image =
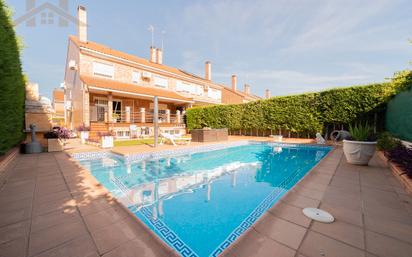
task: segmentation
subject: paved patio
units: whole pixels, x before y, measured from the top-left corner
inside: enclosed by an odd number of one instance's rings
[[[412,256],[412,199],[379,160],[375,157],[369,167],[347,165],[340,148],[329,154],[301,183],[259,220],[255,226],[245,234],[225,252],[225,256],[298,256],[302,257],[329,256],[347,257],[366,256],[378,256],[393,257]],[[173,256],[177,255],[167,247],[110,196],[87,171],[82,169],[64,153],[46,153],[33,155],[19,155],[7,168],[8,179],[0,191],[0,257],[27,256],[113,257],[134,256]],[[337,221],[329,225],[311,221],[303,216],[301,209],[308,206],[313,207],[319,206],[331,212]]]

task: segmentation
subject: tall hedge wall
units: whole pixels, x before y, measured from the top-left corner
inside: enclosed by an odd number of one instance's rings
[[[0,154],[4,153],[13,146],[19,143],[19,142],[23,137],[24,115],[25,85],[24,78],[22,73],[21,64],[19,57],[19,48],[12,22],[10,12],[5,5],[4,1],[0,0]]]
[[[331,126],[339,128],[360,120],[366,120],[377,125],[382,124],[382,115],[387,102],[396,94],[410,87],[412,83],[412,71],[404,71],[396,74],[390,82],[383,83],[327,90],[321,92],[271,98],[244,104],[232,105],[222,105],[207,107],[198,107],[187,110],[187,128],[192,129],[205,127],[218,128],[229,128],[232,133],[251,134],[255,135],[272,133],[273,132],[297,136],[312,136],[317,132],[321,132]]]

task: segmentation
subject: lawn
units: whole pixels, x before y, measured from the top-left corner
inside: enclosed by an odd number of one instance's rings
[[[147,138],[145,139],[139,139],[121,140],[115,141],[114,144],[115,147],[122,146],[131,146],[147,144],[154,144],[154,138]],[[158,141],[160,144],[160,139]]]

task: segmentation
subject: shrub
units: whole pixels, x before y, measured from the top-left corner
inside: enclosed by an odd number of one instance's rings
[[[349,126],[349,133],[351,134],[351,138],[356,141],[368,141],[370,138],[371,133],[372,129],[368,124],[368,123],[363,124],[365,125],[359,124],[355,124],[354,126],[350,125]]]
[[[20,142],[23,138],[24,118],[25,82],[22,72],[20,59],[19,58],[19,49],[12,22],[11,15],[3,0],[0,0],[0,93],[0,154],[4,153],[9,149]]]
[[[385,152],[388,159],[399,166],[409,178],[412,178],[412,149],[408,148],[403,145],[399,145],[399,146],[393,149],[386,152]]]
[[[405,71],[401,73],[396,73],[392,81],[384,83],[327,90],[321,92],[279,97],[242,104],[192,108],[187,111],[186,121],[188,129],[208,127],[215,128],[227,128],[231,130],[275,130],[292,132],[298,135],[312,135],[322,131],[330,125],[346,126],[353,123],[366,122],[373,124],[376,128],[382,123],[381,118],[387,102],[396,94],[408,88],[412,81],[412,71]]]
[[[383,151],[390,151],[398,147],[402,144],[400,140],[393,138],[391,134],[389,132],[385,132],[381,134],[380,134],[378,138],[377,145],[378,150]]]

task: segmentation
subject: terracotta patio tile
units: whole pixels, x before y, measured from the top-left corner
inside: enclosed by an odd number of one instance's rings
[[[88,196],[83,196],[75,199],[76,202],[80,212],[83,216],[98,212],[107,208],[109,208],[114,205],[115,205],[115,203],[106,197],[102,196],[103,197],[98,197],[96,198]]]
[[[327,204],[322,202],[320,206],[320,209],[327,211],[333,215],[336,220],[340,221],[344,221],[344,222],[353,224],[359,226],[363,226],[362,212],[360,211],[356,211],[346,208],[341,208],[340,206]]]
[[[34,257],[98,257],[99,255],[97,251],[96,247],[93,241],[89,235],[86,235],[72,240],[67,242],[52,249],[46,251],[40,254]]]
[[[40,187],[35,191],[36,196],[42,196],[50,194],[54,194],[63,191],[68,190],[67,185],[63,184],[56,184],[58,185],[54,185],[45,187]]]
[[[47,228],[64,223],[70,223],[81,222],[81,218],[76,208],[66,208],[66,209],[49,212],[47,214],[35,216],[32,220],[31,231],[34,232]]]
[[[408,242],[412,244],[412,225],[404,223],[394,221],[387,219],[377,217],[373,217],[365,215],[364,219],[365,221],[365,225],[366,229],[399,239],[400,240]]]
[[[284,244],[294,249],[298,248],[306,232],[306,229],[302,227],[292,223],[276,217],[269,213],[266,213],[261,219],[255,226],[256,231],[276,241]]]
[[[64,197],[66,198],[56,199],[51,201],[40,203],[34,203],[33,214],[34,216],[41,215],[55,211],[60,210],[71,209],[75,207],[77,202],[73,199],[69,197]]]
[[[269,212],[276,216],[292,222],[305,227],[309,227],[311,220],[305,216],[302,212],[302,208],[297,207],[295,206],[289,205],[283,202],[279,202],[269,210]]]
[[[333,190],[333,187],[329,188],[328,188],[322,200],[322,203],[327,203],[328,205],[341,207],[342,208],[347,208],[354,211],[360,211],[362,206],[361,198],[355,194],[348,193],[346,194],[338,192],[340,191]]]
[[[112,224],[113,223],[123,219],[128,213],[119,206],[113,206],[91,214],[83,217],[86,224],[90,231],[94,231],[96,230]]]
[[[8,212],[4,212],[0,213],[0,227],[2,226],[11,224],[29,219],[31,215],[31,211],[32,211],[31,207],[26,207],[26,208],[15,210]]]
[[[98,250],[100,254],[104,254],[116,248],[122,244],[137,237],[136,234],[127,224],[124,220],[121,220],[103,228],[92,232],[92,236],[97,246]]]
[[[412,245],[400,241],[371,231],[366,231],[366,247],[367,251],[382,257],[410,257],[412,252]]]
[[[27,243],[28,239],[24,237],[20,237],[20,238],[1,244],[0,245],[0,256],[3,257],[22,257],[26,255]]]
[[[365,256],[364,251],[354,247],[348,245],[333,239],[312,231],[309,231],[299,249],[299,252],[306,256],[311,257],[327,256],[330,257],[361,257]]]
[[[17,192],[12,194],[8,194],[0,192],[0,204],[6,204],[12,202],[19,201],[28,198],[32,198],[34,194],[34,192]]]
[[[32,206],[32,196],[29,196],[20,200],[9,201],[5,202],[0,202],[1,207],[0,209],[0,213],[15,211],[26,208],[31,208]]]
[[[401,202],[398,195],[397,194],[393,192],[389,192],[380,190],[370,189],[363,188],[362,193],[362,198],[365,206],[369,206],[373,207],[376,206],[380,206],[390,208],[399,209],[404,210],[404,207]]]
[[[59,245],[81,236],[87,234],[87,230],[82,222],[73,222],[71,223],[64,223],[31,233],[30,237],[29,248],[29,255],[34,255],[53,248]]]
[[[325,191],[317,190],[313,189],[305,187],[306,186],[300,186],[302,187],[297,187],[294,191],[299,194],[304,196],[310,198],[317,200],[321,200],[323,198],[324,192]]]
[[[51,194],[43,195],[41,196],[35,195],[34,199],[35,205],[43,204],[44,203],[48,202],[68,200],[71,199],[71,196],[68,190],[64,190]]]
[[[233,247],[231,252],[237,257],[248,257],[252,256],[257,257],[261,256],[262,257],[268,256],[285,257],[292,257],[295,255],[295,251],[260,234],[254,230],[250,230],[247,234],[238,241]]]
[[[330,186],[336,187],[344,189],[348,191],[360,191],[360,184],[359,180],[345,179],[347,178],[337,177],[333,177],[332,182],[331,180]]]
[[[294,206],[302,208],[311,207],[315,207],[315,208],[319,206],[319,200],[312,199],[301,195],[290,193],[291,194],[287,194],[282,200],[288,204],[294,205]]]
[[[164,249],[160,248],[157,244],[156,246],[154,243],[152,247],[148,246],[146,242],[144,243],[137,239],[133,239],[133,240],[125,242],[118,247],[107,253],[102,256],[105,257],[135,257],[137,252],[139,256],[140,257],[165,257],[170,256],[170,253]]]
[[[359,248],[364,249],[365,247],[364,240],[364,236],[363,229],[360,227],[346,223],[342,221],[336,220],[335,222],[328,224],[314,221],[310,229],[317,232],[321,233],[327,236],[346,243]]]
[[[20,237],[27,237],[29,233],[29,228],[30,224],[29,219],[25,221],[16,223],[2,227],[0,227],[0,244],[16,239]]]

